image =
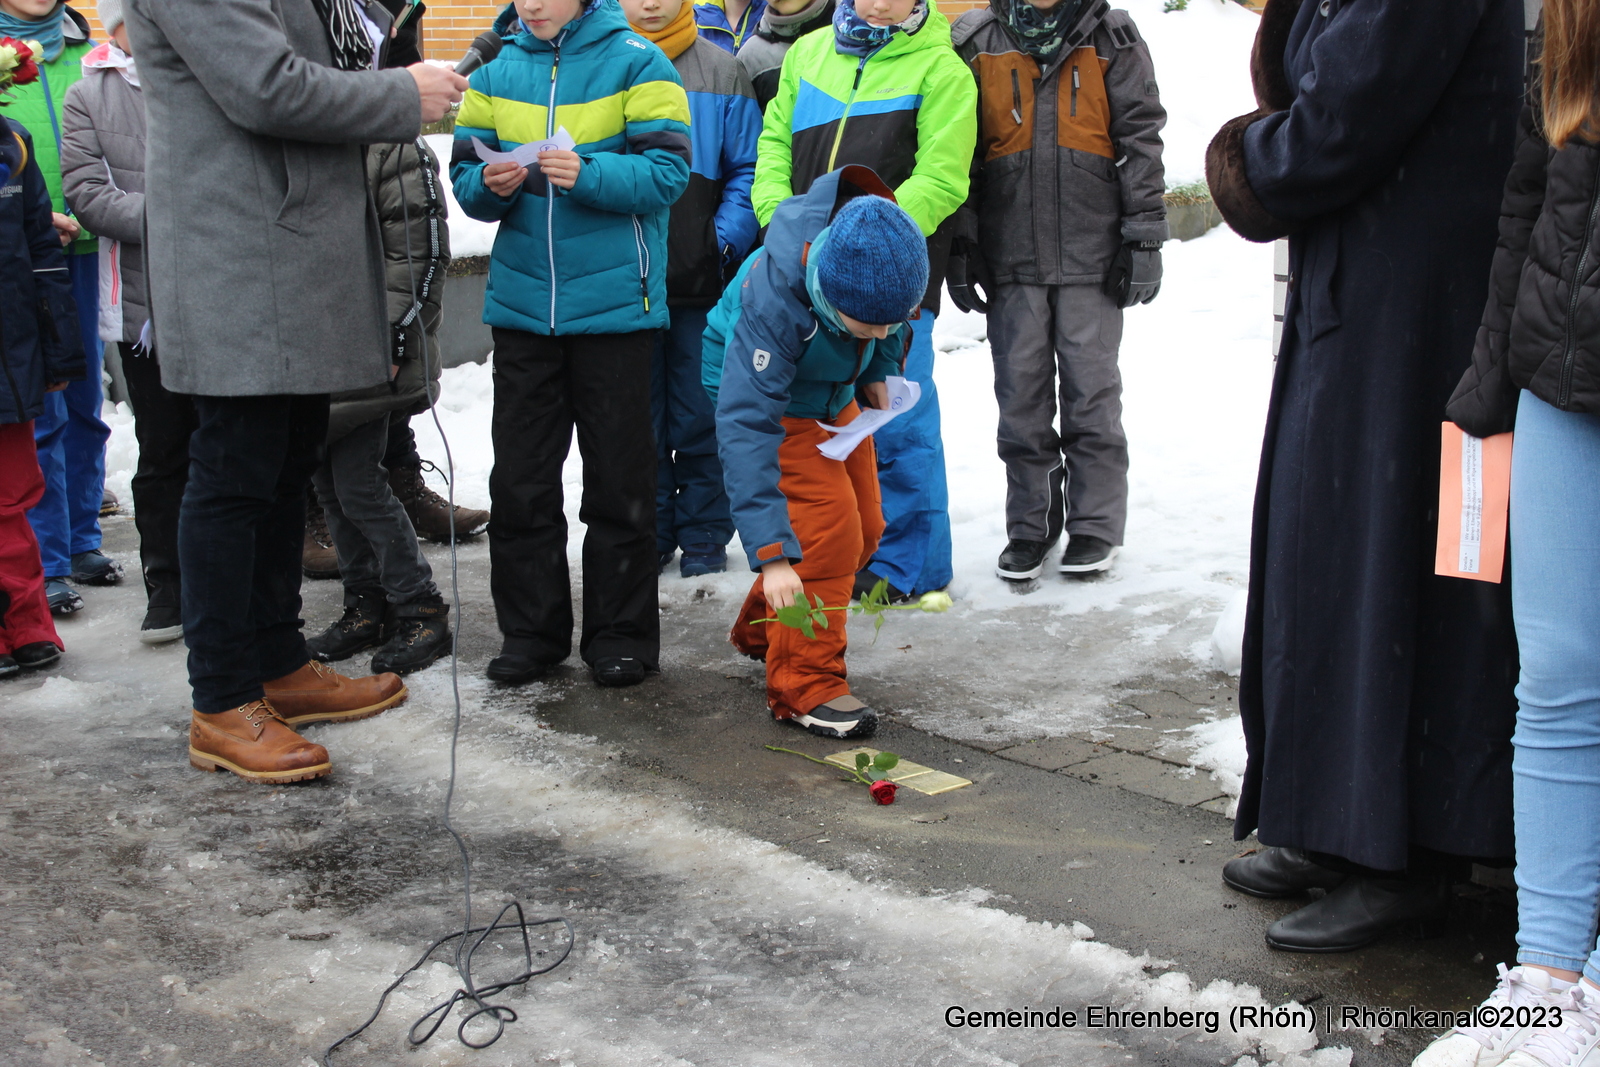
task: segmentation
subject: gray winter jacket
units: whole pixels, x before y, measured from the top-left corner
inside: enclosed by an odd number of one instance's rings
[[[1167,117],[1160,101],[1151,57],[1129,14],[1093,3],[1053,60],[1045,65],[1021,50],[991,10],[968,11],[954,22],[952,42],[978,80],[980,130],[969,207],[976,207],[979,243],[995,283],[1046,285],[1101,284],[1123,243],[1167,240],[1161,132]]]
[[[392,360],[398,368],[392,380],[331,397],[328,440],[330,444],[360,426],[387,413],[425,408],[437,396],[441,365],[436,335],[442,312],[442,299],[446,270],[451,259],[446,206],[437,159],[421,137],[405,145],[373,145],[367,151],[367,171],[382,230]]]
[[[114,65],[122,55],[103,43],[84,56],[84,77],[67,90],[63,107],[61,160],[64,196],[87,229],[100,237],[101,279],[100,338],[106,342],[136,342],[148,315],[143,248],[146,122],[142,92]]]
[[[344,72],[335,68],[327,29],[313,0],[127,0],[127,24],[138,60],[148,119],[146,219],[152,324],[166,388],[175,392],[215,396],[338,393],[387,381],[390,355],[381,236],[367,181],[363,144],[410,142],[421,129],[418,85],[405,70]]]

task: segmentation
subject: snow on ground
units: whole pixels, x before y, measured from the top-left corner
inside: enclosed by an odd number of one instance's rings
[[[1229,119],[1257,109],[1249,75],[1249,55],[1260,17],[1231,0],[1189,0],[1184,11],[1163,12],[1164,0],[1113,0],[1113,6],[1128,10],[1149,47],[1168,120],[1163,135],[1166,176],[1169,187],[1204,179],[1204,150],[1218,129]]]

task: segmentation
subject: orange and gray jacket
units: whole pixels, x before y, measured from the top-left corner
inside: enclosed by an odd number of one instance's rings
[[[1168,238],[1161,132],[1166,120],[1149,51],[1128,14],[1101,1],[1087,4],[1056,55],[1043,64],[1022,50],[992,10],[970,11],[954,23],[951,41],[972,70],[979,86],[979,134],[969,204],[977,210],[979,242],[995,283],[1049,285],[1100,284],[1123,243],[1162,241]]]

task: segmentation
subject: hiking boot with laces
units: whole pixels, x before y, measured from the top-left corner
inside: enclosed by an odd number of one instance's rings
[[[386,605],[385,597],[380,589],[347,590],[344,597],[344,611],[342,617],[316,636],[306,640],[307,652],[317,660],[327,662],[344,660],[362,650],[381,644]]]
[[[191,766],[206,771],[228,770],[249,781],[277,784],[318,778],[329,773],[332,767],[326,749],[298,735],[266,700],[258,700],[218,713],[192,712],[189,751]]]
[[[1497,968],[1499,979],[1497,986],[1474,1015],[1474,1019],[1491,1019],[1505,1008],[1511,1008],[1513,1025],[1457,1027],[1434,1041],[1413,1062],[1412,1067],[1497,1067],[1526,1042],[1534,1031],[1528,1024],[1533,1018],[1524,1012],[1523,1025],[1517,1026],[1515,1009],[1548,1006],[1554,996],[1549,973],[1536,967],[1508,967],[1502,963]]]
[[[1560,1013],[1560,1025],[1555,1028],[1532,1028],[1522,1045],[1502,1061],[1505,1067],[1600,1067],[1600,1013],[1600,991],[1580,980],[1570,988],[1550,997],[1546,1003]]]
[[[453,521],[456,541],[465,540],[483,533],[490,520],[490,512],[456,505],[453,509],[449,502],[428,487],[423,478],[424,469],[441,474],[431,462],[424,461],[421,466],[397,466],[389,469],[388,476],[391,489],[406,511],[418,536],[437,543],[449,543]]]
[[[302,569],[305,576],[311,579],[334,579],[341,576],[337,556],[322,507],[313,491],[308,494],[307,515],[302,557]]]
[[[371,667],[374,674],[386,672],[402,675],[424,668],[451,651],[451,634],[448,622],[448,607],[441,596],[435,595],[394,607],[387,639],[374,656]]]
[[[320,662],[312,660],[288,675],[264,683],[265,696],[286,724],[293,728],[316,722],[331,721],[352,721],[376,715],[403,702],[409,696],[406,688],[397,675],[387,673],[361,678],[346,678]]]

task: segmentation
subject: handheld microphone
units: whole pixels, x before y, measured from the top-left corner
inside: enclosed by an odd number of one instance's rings
[[[466,76],[495,58],[503,47],[503,40],[490,30],[481,34],[469,45],[463,58],[455,66],[455,73]]]

